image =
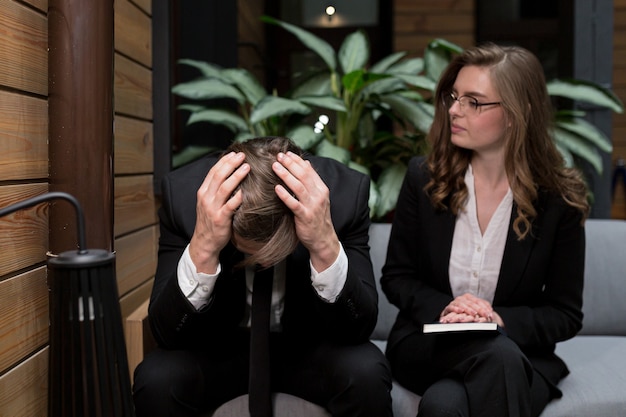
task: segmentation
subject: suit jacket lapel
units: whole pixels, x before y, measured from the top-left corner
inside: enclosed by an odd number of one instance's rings
[[[524,239],[520,241],[512,227],[514,219],[517,217],[517,206],[513,203],[511,218],[503,257],[494,299],[494,305],[504,302],[517,287],[524,274],[528,262],[537,236],[536,234],[538,230],[535,223],[538,219],[533,222],[532,231]]]
[[[440,284],[451,293],[449,273],[449,265],[453,238],[457,217],[448,211],[434,217],[432,223],[433,227],[437,232],[437,236],[433,242],[435,250],[431,253],[437,258],[433,260],[434,276],[444,279]]]

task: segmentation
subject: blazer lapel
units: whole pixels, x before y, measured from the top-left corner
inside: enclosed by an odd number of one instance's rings
[[[537,228],[535,224],[537,219],[532,224],[532,231],[523,240],[519,240],[513,228],[513,222],[516,217],[517,208],[514,203],[512,210],[508,233],[500,271],[494,299],[494,305],[504,302],[517,287],[524,274],[528,262],[536,239]]]

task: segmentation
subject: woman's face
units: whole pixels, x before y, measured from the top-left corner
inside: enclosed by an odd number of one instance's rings
[[[456,98],[461,98],[463,106],[456,100],[448,110],[451,124],[451,142],[457,146],[471,150],[478,154],[485,156],[494,155],[503,155],[504,147],[504,136],[507,126],[505,114],[500,104],[500,98],[492,84],[488,68],[475,66],[465,66],[459,72],[454,83],[452,92]],[[474,108],[470,105],[471,100],[461,97],[472,97],[479,103],[494,103]]]

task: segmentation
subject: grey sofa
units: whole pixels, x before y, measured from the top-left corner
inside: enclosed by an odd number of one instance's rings
[[[557,352],[567,363],[571,372],[560,384],[563,394],[563,398],[551,401],[540,417],[626,417],[626,221],[590,219],[586,224],[587,246],[586,254],[583,328],[578,336],[557,345]],[[329,413],[320,407],[295,397],[282,393],[274,394],[275,417],[330,417]],[[373,224],[370,230],[371,254],[377,282],[385,259],[390,229],[390,224]],[[384,351],[388,334],[395,319],[397,309],[389,304],[379,288],[379,315],[377,325],[372,335],[372,341]],[[420,398],[395,382],[392,391],[394,417],[415,417]],[[223,405],[213,413],[213,417],[247,416],[247,396],[241,396]]]

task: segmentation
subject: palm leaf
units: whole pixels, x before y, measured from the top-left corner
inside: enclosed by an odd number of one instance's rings
[[[345,103],[341,100],[333,96],[299,96],[298,100],[308,105],[313,106],[319,107],[335,111],[346,112],[347,110]]]
[[[331,45],[325,41],[309,32],[291,24],[279,20],[268,16],[262,16],[261,21],[279,26],[296,36],[302,43],[314,52],[321,57],[331,71],[335,73],[337,66],[335,52]]]
[[[369,44],[364,31],[358,30],[347,36],[344,40],[339,50],[338,56],[341,67],[345,73],[349,73],[357,69],[363,68],[369,60]]]
[[[376,210],[376,215],[379,217],[383,216],[395,208],[402,183],[406,174],[407,168],[405,164],[394,164],[384,169],[381,174],[377,182],[377,187],[380,192],[380,198]]]
[[[460,53],[464,50],[459,46],[443,39],[435,39],[430,42],[426,49],[424,54],[425,70],[427,76],[433,80],[438,81],[442,73],[448,65],[453,54]]]
[[[577,118],[565,120],[558,120],[556,124],[558,128],[563,129],[582,137],[589,141],[596,146],[602,151],[607,152],[611,152],[613,148],[611,141],[605,134],[592,124],[583,119]]]
[[[428,110],[430,109],[426,103],[417,103],[399,95],[392,94],[381,97],[381,101],[387,104],[398,117],[412,124],[420,131],[425,133],[429,131],[433,119]]]
[[[240,91],[244,94],[247,99],[252,105],[256,105],[266,94],[265,88],[254,77],[250,72],[244,69],[235,68],[237,69],[227,69],[222,72],[223,77],[229,80],[233,84],[237,86]]]
[[[307,125],[299,125],[286,133],[286,136],[290,138],[294,143],[304,150],[308,150],[312,148],[320,142],[324,137],[320,134],[315,133],[312,127]]]
[[[556,128],[554,132],[554,140],[562,147],[586,161],[595,169],[597,173],[601,174],[603,170],[603,165],[601,156],[596,148],[579,136],[564,130]]]
[[[218,148],[210,146],[201,146],[189,145],[181,150],[180,152],[176,153],[172,156],[172,168],[176,168],[188,163],[199,158],[200,157],[205,155],[212,151],[218,150]]]
[[[407,51],[400,51],[387,56],[381,60],[370,67],[368,71],[375,73],[385,73],[388,68],[400,60],[407,55]]]
[[[248,130],[248,126],[243,118],[229,111],[217,109],[205,109],[191,114],[187,122],[188,125],[200,122],[206,122],[224,126],[236,133]]]
[[[189,99],[198,100],[202,100],[222,98],[227,98],[234,99],[240,104],[245,102],[245,97],[238,89],[216,78],[201,78],[191,81],[178,84],[172,87],[172,93]]]
[[[291,95],[292,98],[298,98],[302,96],[317,96],[332,95],[332,92],[330,78],[328,72],[317,74],[308,79],[301,84],[295,88]]]
[[[436,82],[427,77],[419,75],[399,74],[394,74],[394,78],[395,77],[400,79],[409,85],[415,87],[423,89],[430,91],[434,91],[436,87]]]
[[[255,124],[275,116],[280,116],[297,113],[298,114],[307,114],[311,111],[309,107],[298,101],[275,96],[267,96],[257,103],[250,116],[250,123]]]
[[[222,69],[220,66],[210,63],[203,61],[196,60],[190,59],[182,59],[178,60],[179,65],[180,64],[189,66],[193,67],[197,69],[201,72],[203,76],[208,77],[215,77],[220,78]]]
[[[575,80],[571,79],[565,80],[555,79],[547,83],[548,93],[551,95],[564,97],[573,100],[592,104],[608,108],[618,113],[622,113],[624,108],[623,103],[612,91],[594,83],[582,80]]]
[[[424,62],[423,58],[418,57],[400,61],[389,68],[385,73],[392,74],[403,74],[416,75],[420,73],[424,70]]]
[[[344,164],[348,164],[351,160],[351,156],[348,150],[342,147],[333,144],[326,140],[323,140],[316,146],[315,151],[316,155],[329,158],[334,159]]]

